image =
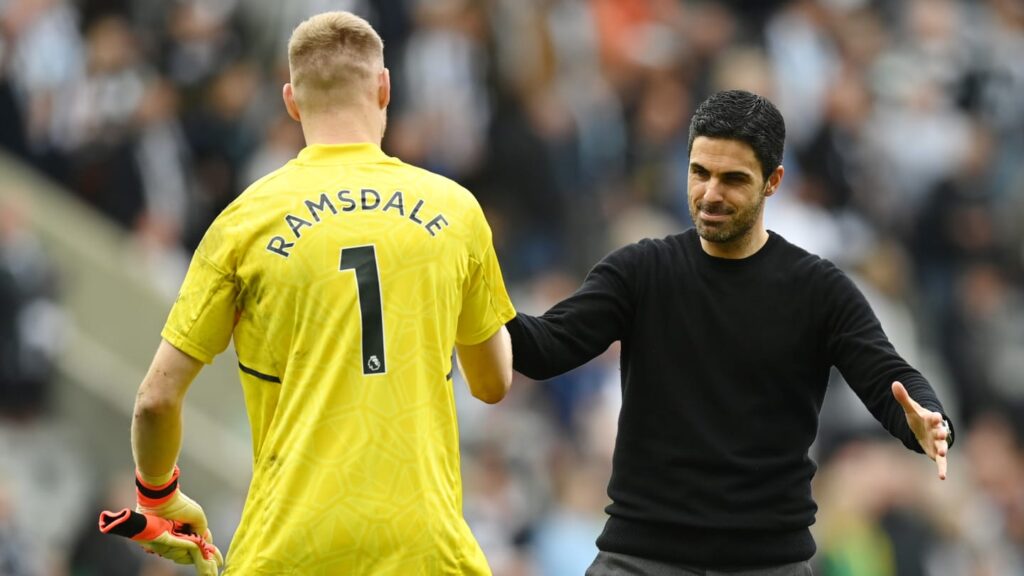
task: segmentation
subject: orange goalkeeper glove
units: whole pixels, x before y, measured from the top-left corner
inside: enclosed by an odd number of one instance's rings
[[[137,502],[136,511],[142,514],[161,517],[181,524],[185,531],[198,535],[206,542],[212,545],[213,540],[204,511],[200,505],[180,491],[179,484],[180,469],[175,466],[169,479],[161,485],[152,484],[144,479],[139,471],[136,471],[136,486]],[[148,550],[181,564],[193,563],[192,556],[188,551],[175,547],[167,549],[159,544],[143,546]]]
[[[223,557],[216,547],[199,536],[189,531],[187,525],[153,515],[136,513],[126,508],[118,512],[105,511],[100,514],[99,525],[100,532],[126,537],[138,542],[148,551],[179,562],[195,564],[198,576],[217,576],[219,569],[223,564]],[[188,558],[184,562],[175,558]]]

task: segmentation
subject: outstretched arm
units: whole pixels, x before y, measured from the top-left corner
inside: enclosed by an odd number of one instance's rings
[[[511,337],[515,370],[533,379],[542,380],[554,377],[584,364],[606,350],[615,340],[621,340],[632,320],[634,296],[632,279],[641,248],[637,245],[630,245],[611,254],[593,268],[580,288],[572,295],[554,306],[541,316],[519,314],[506,324]]]
[[[946,479],[947,473],[947,454],[951,437],[951,432],[945,419],[941,413],[929,410],[923,407],[911,398],[903,384],[897,381],[892,383],[892,394],[903,409],[908,425],[913,432],[925,454],[937,463],[938,477],[942,480]]]
[[[928,380],[901,357],[888,339],[865,297],[849,278],[832,265],[827,271],[825,308],[829,311],[827,318],[829,335],[827,344],[831,360],[877,420],[909,449],[925,453],[938,463],[940,477],[944,477],[946,469],[945,454],[954,439],[951,433],[942,436],[941,455],[936,439],[929,438],[934,426],[942,426],[945,410]]]

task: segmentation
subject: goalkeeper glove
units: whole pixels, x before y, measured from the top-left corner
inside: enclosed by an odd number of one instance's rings
[[[163,484],[155,485],[144,480],[138,470],[136,474],[137,502],[136,511],[142,514],[161,517],[181,524],[184,530],[199,536],[206,542],[212,545],[213,540],[204,511],[200,505],[180,491],[179,486],[180,469],[175,465],[170,479]],[[167,547],[159,543],[142,545],[143,547],[161,556],[182,564],[192,563],[192,555],[186,550],[176,547]]]
[[[149,551],[161,550],[189,557],[187,563],[195,564],[198,576],[217,576],[219,567],[223,565],[223,558],[219,550],[211,543],[206,542],[202,537],[188,531],[184,524],[156,516],[134,512],[126,508],[118,512],[105,511],[100,514],[99,528],[101,532],[127,537],[139,543]]]

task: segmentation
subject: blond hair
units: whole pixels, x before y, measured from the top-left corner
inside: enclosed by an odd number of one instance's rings
[[[288,46],[289,70],[296,101],[301,110],[308,112],[357,103],[362,99],[376,97],[376,83],[372,81],[383,68],[383,41],[367,21],[351,13],[338,11],[318,14],[299,24],[292,33]]]

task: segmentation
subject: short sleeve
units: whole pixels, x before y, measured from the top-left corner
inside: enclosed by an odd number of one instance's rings
[[[515,310],[507,293],[498,261],[493,247],[491,230],[482,213],[477,206],[476,211],[478,218],[477,233],[473,239],[473,246],[470,256],[470,269],[464,285],[462,307],[459,317],[456,335],[456,343],[464,345],[473,345],[485,341],[496,333],[504,324],[515,316]]]
[[[167,341],[181,351],[207,364],[211,363],[214,357],[226,348],[233,332],[236,316],[237,289],[233,274],[229,272],[224,264],[216,265],[210,252],[219,252],[222,248],[214,245],[224,236],[208,233],[194,255],[187,274],[161,335]]]

